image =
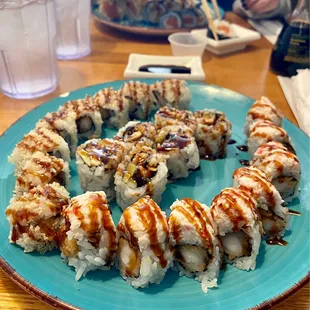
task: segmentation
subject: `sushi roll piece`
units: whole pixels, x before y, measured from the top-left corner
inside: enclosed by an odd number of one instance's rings
[[[254,270],[256,266],[256,259],[258,254],[261,241],[262,228],[257,209],[257,204],[250,192],[237,188],[226,188],[212,200],[211,213],[218,226],[219,231],[219,235],[227,262],[234,265],[236,268],[244,270]]]
[[[216,31],[218,35],[219,40],[224,40],[237,38],[237,36],[232,26],[228,21],[222,20],[214,20],[214,24],[216,28]],[[211,29],[209,28],[207,32],[207,37],[212,38],[210,39],[215,39],[213,33]]]
[[[150,1],[146,3],[143,11],[144,21],[145,21],[153,25],[158,25],[160,21],[161,16],[166,13],[166,8],[161,2],[157,1]]]
[[[171,108],[175,108],[181,110],[189,110],[189,108],[191,97],[191,92],[185,80],[169,79],[165,79],[167,80],[157,82],[151,85],[151,91],[154,98],[154,103],[155,101],[158,109],[163,106],[167,106]]]
[[[126,4],[126,15],[127,19],[131,22],[141,22],[143,19],[143,11],[145,3],[145,0],[124,0]]]
[[[197,26],[197,18],[195,14],[192,9],[186,9],[179,12],[179,13],[181,17],[183,26],[185,28],[189,28]]]
[[[273,141],[282,143],[290,152],[296,153],[292,144],[291,140],[286,132],[283,128],[279,127],[268,121],[257,121],[250,127],[249,136],[247,141],[249,153],[252,159],[258,147],[269,142]]]
[[[169,244],[168,226],[165,213],[160,208],[149,196],[145,196],[132,205],[125,209],[118,224],[117,228],[119,235],[119,239],[117,255],[117,265],[121,275],[128,283],[135,288],[143,288],[153,283],[159,284],[163,279],[167,271],[173,265],[173,254]]]
[[[78,172],[80,181],[81,187],[84,192],[89,191],[104,191],[107,196],[107,200],[110,201],[115,198],[114,179],[114,175],[119,164],[123,159],[127,151],[127,147],[125,143],[111,139],[105,139],[101,140],[97,139],[92,139],[79,146],[76,155]]]
[[[36,251],[42,253],[44,253],[53,249],[58,246],[60,230],[61,232],[62,220],[61,215],[63,211],[69,204],[69,194],[64,187],[57,183],[53,183],[38,186],[25,193],[21,196],[15,196],[11,199],[10,204],[6,210],[6,215],[10,224],[9,242],[15,243],[24,249],[24,252],[31,252]]]
[[[244,167],[236,169],[233,175],[234,186],[249,191],[254,199],[257,201],[258,210],[260,215],[264,233],[269,237],[281,237],[289,227],[289,212],[287,208],[282,206],[283,201],[279,193],[275,187],[267,178],[263,171],[254,167]]]
[[[60,245],[61,255],[65,262],[70,266],[74,267],[76,272],[75,278],[77,282],[81,277],[86,275],[90,271],[99,269],[104,270],[108,270],[113,265],[118,243],[117,238],[116,229],[112,219],[111,212],[104,192],[99,191],[97,192],[89,192],[72,198],[70,204],[64,211],[65,223],[62,232],[62,237]]]
[[[262,97],[254,103],[249,110],[246,119],[245,125],[243,130],[244,134],[248,136],[251,125],[255,122],[260,120],[264,120],[269,121],[275,125],[281,127],[282,125],[282,117],[281,115],[274,105],[269,99],[265,97]]]
[[[63,186],[69,191],[69,180],[70,176],[68,163],[59,158],[45,154],[41,152],[35,152],[30,159],[26,161],[20,173],[16,177],[15,194],[20,197],[24,192],[28,192],[33,188],[38,186],[56,182],[57,183]]]
[[[156,137],[156,141],[157,145],[156,147],[158,152],[169,156],[167,160],[168,176],[169,179],[173,180],[181,178],[186,178],[191,170],[195,170],[200,166],[199,153],[192,131],[185,126],[174,125],[176,126],[167,126],[161,129],[158,133]]]
[[[181,125],[185,125],[194,133],[196,130],[196,125],[197,125],[195,117],[192,112],[185,110],[179,110],[174,108],[170,108],[166,106],[164,106],[159,109],[155,114],[155,123],[156,127],[160,129],[166,126]]]
[[[72,111],[76,113],[76,124],[77,128],[78,138],[87,138],[85,139],[94,138],[100,138],[102,131],[102,126],[103,122],[101,116],[99,108],[92,100],[91,96],[86,96],[85,99],[81,99],[73,101],[69,101],[62,106],[59,110],[60,112],[65,111]]]
[[[68,145],[63,138],[54,132],[48,129],[43,128],[39,128],[31,131],[23,137],[23,138],[16,146],[12,153],[9,157],[9,161],[15,165],[15,175],[19,174],[24,165],[26,161],[30,159],[33,154],[37,151],[60,158],[67,162],[70,162],[70,153]]]
[[[217,280],[222,258],[222,250],[220,242],[217,236],[217,226],[211,215],[209,208],[207,206],[189,198],[184,198],[173,203],[171,207],[171,213],[168,221],[170,241],[175,251],[175,260],[177,268],[180,272],[180,275],[185,275],[189,277],[193,277],[201,283],[202,290],[207,294],[208,288],[217,287]]]
[[[156,128],[154,124],[150,122],[149,122],[132,121],[127,123],[124,127],[120,129],[114,139],[123,141],[127,143],[135,144],[139,142],[142,142],[150,146],[153,146],[154,144],[157,133]]]
[[[204,109],[206,110],[196,111],[194,114],[197,124],[197,128],[195,134],[196,141],[198,146],[200,156],[203,158],[210,159],[225,158],[227,151],[227,145],[232,133],[232,127],[231,123],[223,112],[212,110]]]
[[[171,12],[164,14],[160,19],[160,27],[166,29],[179,29],[183,27],[181,16],[176,12]]]
[[[269,142],[269,143],[261,145],[255,152],[253,160],[251,161],[251,165],[261,170],[265,173],[267,177],[272,183],[276,188],[285,202],[289,202],[298,196],[299,190],[299,186],[301,175],[301,168],[300,163],[296,155],[292,153],[284,146],[280,143],[274,142]]]
[[[136,145],[119,165],[115,175],[115,181],[116,201],[119,206],[123,209],[134,203],[144,196],[149,195],[155,202],[160,203],[162,197],[162,193],[165,191],[167,180],[168,170],[166,164],[166,156],[158,153],[153,149],[143,144]]]
[[[101,15],[105,18],[110,21],[119,21],[124,19],[125,15],[126,8],[125,1],[121,0],[99,0],[98,2],[99,6],[98,9]]]
[[[118,91],[116,91],[112,88],[106,88],[101,90],[94,95],[93,100],[94,104],[98,106],[100,111],[102,120],[107,127],[118,128],[125,126],[129,120],[129,101]]]
[[[62,137],[67,143],[70,149],[71,157],[74,157],[76,150],[78,142],[77,135],[77,127],[75,122],[76,118],[76,113],[72,111],[62,111],[64,112],[59,112],[47,113],[45,117],[38,121],[36,125],[36,129],[45,128],[50,130],[56,133]]]
[[[136,119],[140,120],[144,120],[148,119],[152,112],[156,107],[150,89],[150,85],[136,81],[132,81],[125,83],[119,91],[122,96],[129,100],[129,118],[132,120]]]

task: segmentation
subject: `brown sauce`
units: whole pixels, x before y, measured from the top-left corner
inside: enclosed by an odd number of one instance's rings
[[[39,227],[42,234],[43,233],[49,241],[53,241],[53,240],[57,241],[58,234],[56,229],[52,226],[56,220],[56,216],[46,220],[42,220],[38,222],[31,225],[28,224],[24,225],[21,224],[21,217],[17,222],[15,218],[15,222],[13,225],[11,239],[14,244],[22,235],[22,234],[26,233],[30,239],[34,240],[38,240],[32,231],[35,227]],[[27,221],[28,223],[29,219],[29,217]]]
[[[281,174],[283,172],[284,168],[284,166],[282,162],[278,160],[274,159],[272,159],[268,160],[268,156],[267,159],[263,161],[262,166],[266,167],[267,166],[270,164],[274,165],[275,166],[277,171]]]
[[[151,182],[152,178],[156,175],[157,171],[153,171],[149,170],[146,166],[145,168],[145,162],[144,165],[142,165],[136,169],[132,177],[133,180],[136,181],[138,187],[142,187],[147,184]]]
[[[275,199],[273,193],[271,189],[272,188],[272,184],[265,177],[258,175],[255,171],[247,169],[248,168],[239,168],[234,174],[234,176],[239,173],[240,177],[245,176],[251,179],[256,183],[255,187],[247,187],[249,186],[243,184],[239,186],[240,189],[244,189],[250,191],[253,196],[255,196],[256,201],[260,197],[260,193],[257,193],[255,190],[257,186],[256,185],[260,185],[257,187],[263,189],[263,195],[266,199],[266,200],[269,204],[269,206],[274,206],[275,204]]]
[[[180,239],[181,237],[181,231],[180,224],[175,217],[171,217],[170,215],[169,220],[169,226],[174,239],[176,242],[177,244]]]
[[[289,210],[289,214],[297,216],[301,216],[303,214],[301,212],[290,209]]]
[[[253,108],[262,107],[268,107],[274,114],[279,115],[279,114],[276,108],[275,108],[268,104],[263,103],[259,101],[256,101],[252,106],[250,110],[251,112]]]
[[[88,205],[88,220],[86,223],[84,214],[80,211],[81,207],[75,199],[71,202],[73,209],[72,211],[81,223],[81,228],[88,233],[88,237],[89,241],[94,247],[98,247],[101,239],[100,227],[103,227],[105,231],[107,231],[109,235],[109,243],[108,247],[109,251],[109,255],[107,257],[107,265],[111,264],[114,254],[117,249],[116,234],[113,223],[111,218],[111,214],[106,200],[99,195],[94,193],[89,197]]]
[[[162,93],[163,98],[167,97],[166,96],[166,84],[164,80],[162,83],[161,81]]]
[[[232,145],[236,143],[236,140],[232,139],[230,139],[227,144],[230,145]]]
[[[274,245],[287,246],[288,244],[289,243],[281,238],[269,238],[271,239],[267,239],[266,243],[269,245]]]
[[[53,150],[52,149],[58,145],[48,136],[44,134],[44,130],[40,129],[36,129],[35,133],[31,133],[27,135],[23,138],[21,142],[18,143],[17,147],[22,148],[23,148],[28,151],[33,153],[36,151],[43,151],[41,152]]]
[[[12,229],[12,233],[11,238],[12,242],[16,243],[15,242],[22,236],[22,234],[26,233],[30,239],[35,240],[36,240],[35,236],[29,228],[29,226],[23,226],[16,222]]]
[[[159,258],[160,263],[163,268],[167,266],[167,261],[165,258],[164,251],[159,243],[157,235],[157,230],[156,223],[159,221],[165,234],[169,233],[166,221],[159,208],[155,203],[149,196],[144,196],[146,197],[142,198],[136,203],[129,208],[126,209],[123,214],[124,224],[120,223],[117,228],[122,234],[128,238],[132,246],[138,248],[138,239],[134,236],[135,231],[134,224],[132,221],[131,214],[132,207],[136,210],[137,214],[139,217],[140,221],[144,227],[144,231],[148,234],[150,242],[150,246],[155,255]],[[126,273],[129,275],[133,273],[134,264],[130,264],[127,266]]]
[[[114,159],[115,159],[120,151],[120,146],[116,143],[112,143],[107,140],[101,140],[100,144],[96,141],[93,141],[87,144],[85,151],[88,155],[95,159],[96,159],[101,162],[105,165],[111,164],[112,166],[115,165],[114,161],[110,161]]]
[[[242,208],[240,206],[237,198],[243,200],[245,205],[254,211],[255,205],[252,200],[251,202],[251,197],[246,195],[246,192],[233,188],[223,191],[214,198],[212,204],[223,209],[229,218],[233,225],[233,231],[238,231],[239,224],[242,222],[246,222],[247,220]],[[225,203],[217,203],[221,199],[225,200]]]
[[[203,208],[197,201],[187,198],[182,199],[190,208],[186,208],[181,204],[177,207],[178,212],[182,213],[189,223],[194,226],[195,229],[205,244],[208,244],[212,242],[212,239],[209,232],[206,227],[207,223],[211,224],[210,223],[208,217]],[[174,217],[171,218],[171,223],[170,227],[172,228],[172,233],[177,243],[180,239],[181,235],[181,229],[180,225]]]
[[[217,156],[213,155],[204,155],[206,156],[201,156],[200,159],[205,160],[211,161],[215,161],[217,158]]]
[[[240,164],[244,165],[245,166],[250,166],[250,161],[248,160],[243,159],[239,160]]]
[[[169,134],[166,136],[166,140],[159,146],[157,147],[158,151],[163,151],[161,152],[169,151],[173,149],[182,149],[186,147],[191,141],[191,138],[188,137],[175,134]]]
[[[147,194],[152,197],[154,192],[155,187],[153,183],[152,182],[148,182],[147,185]]]
[[[44,196],[51,202],[50,208],[51,212],[58,213],[60,213],[69,203],[69,199],[68,199],[65,197],[60,197],[54,189],[50,186],[44,186],[43,195]],[[35,189],[31,192],[35,193]]]
[[[198,167],[194,169],[190,169],[190,171],[200,171],[201,169],[201,167],[199,165]]]
[[[184,198],[183,200],[194,210],[196,218],[200,223],[203,228],[202,229],[202,235],[203,239],[207,239],[210,241],[212,239],[206,227],[208,223],[208,225],[212,226],[212,223],[208,216],[208,215],[200,203],[195,200],[188,198]]]
[[[248,146],[246,145],[239,145],[235,146],[238,147],[236,148],[242,152],[247,152],[248,150]]]
[[[157,206],[149,197],[142,201],[142,206],[139,207],[139,214],[141,221],[144,225],[145,229],[148,233],[150,241],[150,246],[155,255],[159,258],[160,264],[162,268],[166,267],[167,261],[165,258],[164,251],[161,247],[159,243],[157,235],[156,220],[163,222],[164,220],[162,215],[159,211]],[[149,207],[152,206],[153,210]],[[166,225],[162,225],[163,227]]]

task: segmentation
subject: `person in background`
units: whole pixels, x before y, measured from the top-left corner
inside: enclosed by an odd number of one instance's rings
[[[299,0],[237,0],[232,4],[233,11],[239,15],[253,19],[267,19],[279,17],[283,17],[286,18],[293,11],[297,4]]]

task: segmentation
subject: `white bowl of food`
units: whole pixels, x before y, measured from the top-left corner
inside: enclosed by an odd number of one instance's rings
[[[216,30],[219,40],[215,40],[212,31],[209,29],[200,29],[192,30],[191,33],[202,38],[207,38],[208,44],[206,45],[206,49],[211,52],[217,55],[222,55],[242,50],[250,43],[257,40],[261,38],[261,36],[258,32],[243,27],[223,20],[219,21],[215,20],[214,22]]]

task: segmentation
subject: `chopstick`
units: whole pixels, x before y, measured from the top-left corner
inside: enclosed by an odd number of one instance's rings
[[[216,30],[216,28],[213,22],[211,11],[207,2],[207,0],[202,0],[202,8],[207,18],[209,25],[210,28],[216,41],[220,40],[219,39]]]
[[[218,5],[217,0],[211,0],[212,2],[212,4],[216,14],[218,20],[221,20],[221,15],[219,10],[219,6]]]

